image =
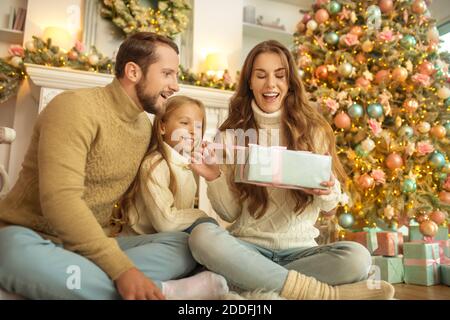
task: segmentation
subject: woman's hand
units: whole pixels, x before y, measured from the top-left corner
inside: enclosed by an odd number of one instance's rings
[[[323,186],[328,188],[326,189],[304,188],[299,189],[301,190],[308,194],[319,196],[324,195],[328,195],[331,193],[331,189],[335,184],[335,178],[333,174],[332,174],[330,179],[329,181],[325,181],[320,184]]]
[[[209,146],[207,142],[203,142],[199,151],[198,152],[194,152],[191,158],[191,163],[189,166],[192,171],[200,176],[204,177],[207,181],[211,181],[217,179],[220,175],[220,171],[219,166],[216,162],[216,157],[214,149]]]
[[[148,278],[140,271],[136,268],[131,268],[120,275],[115,281],[116,288],[119,293],[124,300],[166,300],[160,289]]]

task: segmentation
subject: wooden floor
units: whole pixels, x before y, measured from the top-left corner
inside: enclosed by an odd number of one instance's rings
[[[404,284],[395,284],[394,286],[396,291],[395,298],[401,300],[450,300],[450,287],[442,285],[432,286],[427,287],[425,286],[420,286]]]

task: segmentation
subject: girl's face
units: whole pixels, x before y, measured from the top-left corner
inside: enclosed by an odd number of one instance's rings
[[[288,91],[287,71],[280,56],[275,53],[261,53],[255,59],[250,80],[250,86],[258,106],[266,113],[272,113],[278,110],[282,107],[282,103]]]
[[[202,123],[204,115],[201,108],[196,103],[186,103],[173,110],[166,120],[161,123],[161,132],[164,141],[181,154],[184,152],[191,153],[195,146],[201,142],[202,136]]]

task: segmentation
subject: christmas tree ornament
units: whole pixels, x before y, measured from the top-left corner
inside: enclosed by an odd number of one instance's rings
[[[429,160],[430,166],[434,168],[438,169],[442,168],[445,164],[446,161],[444,155],[441,153],[436,151],[430,155]]]
[[[441,139],[445,137],[446,135],[446,130],[444,126],[440,125],[436,125],[431,128],[430,133],[432,136],[438,139]]]
[[[338,43],[339,41],[339,36],[334,32],[328,32],[325,36],[324,38],[325,42],[331,45],[334,45]]]
[[[357,87],[364,88],[368,88],[371,83],[369,80],[364,77],[358,77],[355,83]]]
[[[431,126],[428,122],[424,121],[423,121],[419,123],[418,124],[416,127],[417,131],[422,134],[425,134],[429,132],[431,128]]]
[[[367,111],[368,115],[372,118],[378,118],[382,116],[384,111],[382,105],[378,103],[373,103],[375,104],[370,104],[367,109]]]
[[[355,147],[355,151],[358,156],[364,158],[368,156],[370,154],[365,150],[364,150],[361,144],[359,144]]]
[[[78,58],[78,52],[74,51],[75,50],[70,50],[67,55],[69,60],[74,61],[76,61]]]
[[[446,99],[450,97],[450,89],[446,87],[442,87],[438,89],[437,94],[441,99]]]
[[[328,70],[326,66],[324,65],[320,65],[322,66],[317,67],[315,71],[315,73],[316,77],[323,80],[327,79],[328,75]]]
[[[355,58],[356,61],[360,64],[364,64],[368,61],[367,60],[366,56],[362,53],[358,53]]]
[[[99,56],[95,54],[92,54],[88,56],[88,60],[90,65],[95,66],[99,63]]]
[[[361,146],[363,150],[367,152],[371,152],[375,147],[376,146],[374,141],[372,139],[368,138],[366,138],[366,139],[362,141]]]
[[[320,9],[316,12],[314,17],[315,21],[319,24],[321,24],[325,22],[329,19],[329,14],[327,10],[322,8],[323,9]]]
[[[304,22],[302,23],[307,24],[312,18],[312,17],[309,13],[305,13],[302,18],[301,22]]]
[[[340,3],[336,1],[331,1],[328,6],[328,8],[331,14],[336,14],[340,12],[342,7]]]
[[[10,61],[10,64],[15,67],[19,69],[23,62],[23,59],[19,56],[13,56]]]
[[[360,187],[361,188],[365,190],[369,189],[374,186],[375,182],[375,180],[368,174],[364,174],[358,178],[358,184]]]
[[[422,0],[415,0],[412,5],[412,11],[417,14],[422,14],[426,11],[427,7],[426,3]]]
[[[444,101],[446,107],[450,107],[450,97],[446,99],[445,102]]]
[[[419,73],[424,74],[430,76],[435,72],[435,71],[434,67],[432,63],[428,61],[423,61],[418,67],[418,69]]]
[[[347,229],[352,227],[354,223],[354,219],[353,215],[347,212],[343,212],[339,217],[338,221],[340,226]]]
[[[390,13],[392,11],[393,7],[393,1],[391,0],[380,0],[379,3],[379,5],[381,12],[386,13]]]
[[[368,53],[372,51],[374,47],[374,45],[372,41],[368,40],[367,40],[363,42],[361,47],[363,51]]]
[[[356,25],[351,27],[349,33],[352,34],[356,35],[358,38],[362,36],[364,33],[364,32],[361,26]]]
[[[408,76],[408,72],[406,68],[402,67],[397,67],[393,70],[392,75],[393,80],[400,82],[404,82],[407,78]]]
[[[446,122],[444,125],[444,126],[446,130],[446,136],[449,137],[450,137],[450,122]]]
[[[393,170],[402,167],[403,163],[403,159],[402,158],[399,154],[395,153],[392,153],[388,155],[385,161],[386,161],[386,165],[389,169]]]
[[[445,191],[441,191],[439,194],[439,200],[444,203],[450,205],[450,192]]]
[[[362,106],[360,104],[354,103],[348,109],[348,115],[353,119],[357,119],[363,116],[364,112],[364,110]]]
[[[317,29],[318,25],[316,21],[312,19],[309,21],[308,22],[306,26],[308,30],[313,31]]]
[[[408,98],[410,99],[405,100],[403,104],[403,106],[407,112],[412,113],[416,112],[419,106],[419,104],[417,100],[413,98]]]
[[[35,52],[36,49],[35,48],[34,41],[30,40],[31,41],[27,41],[25,44],[25,48],[31,52]]]
[[[406,49],[410,49],[416,46],[416,40],[414,36],[410,35],[406,35],[400,40],[400,44]]]
[[[416,181],[410,178],[408,178],[404,180],[402,187],[402,192],[405,194],[409,194],[415,192],[417,187],[416,182]]]
[[[419,230],[424,236],[429,237],[433,237],[437,234],[438,230],[438,226],[435,222],[430,220],[427,220],[420,223],[419,228]]]
[[[388,70],[381,70],[377,72],[375,76],[375,83],[380,84],[388,82],[390,79],[390,71]]]
[[[335,116],[334,121],[335,126],[340,129],[349,129],[351,126],[351,118],[344,112],[340,112]]]
[[[432,212],[431,211],[430,218],[433,221],[438,225],[441,225],[446,219],[446,215],[443,211],[437,210],[436,210]]]
[[[449,174],[450,172],[450,162],[446,162],[442,168],[442,172],[446,174]]]
[[[338,69],[339,74],[344,77],[348,77],[352,73],[353,67],[350,63],[346,62],[342,64],[341,64]]]
[[[299,22],[296,27],[296,28],[299,33],[303,33],[306,29],[306,25],[302,22]]]

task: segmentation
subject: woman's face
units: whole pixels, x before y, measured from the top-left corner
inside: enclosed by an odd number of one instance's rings
[[[278,110],[282,107],[282,103],[288,91],[288,87],[287,72],[286,68],[283,64],[281,57],[276,53],[261,53],[255,59],[250,80],[250,86],[258,106],[266,113],[272,113]]]
[[[196,103],[185,103],[175,109],[165,121],[161,123],[161,133],[165,142],[181,154],[185,152],[189,154],[200,141],[201,143],[202,135],[202,129],[203,113],[201,108]]]

